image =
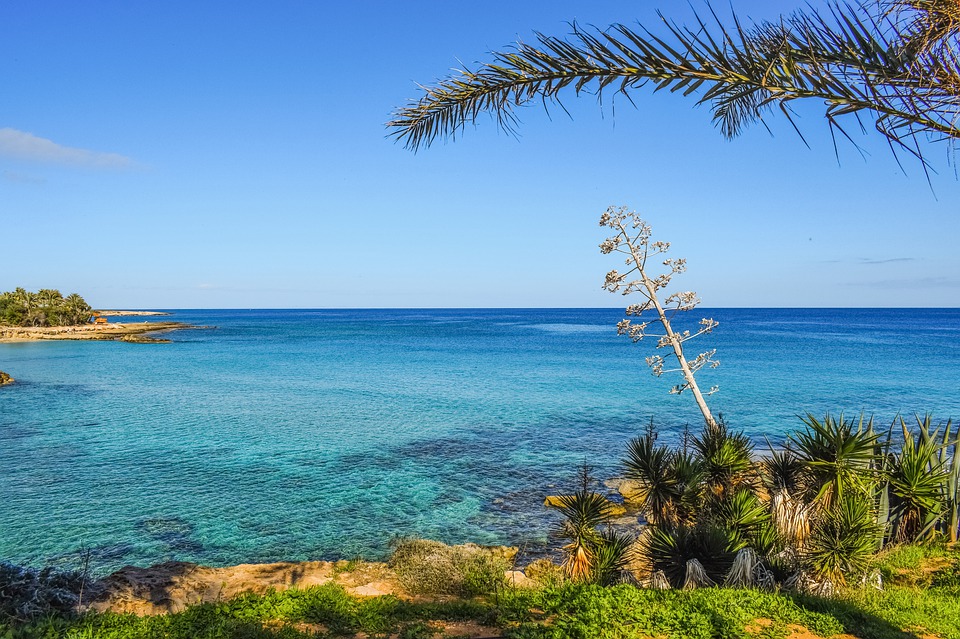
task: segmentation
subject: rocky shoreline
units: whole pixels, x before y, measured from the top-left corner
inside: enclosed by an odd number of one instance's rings
[[[115,340],[156,343],[170,341],[147,337],[143,334],[193,328],[201,328],[184,323],[168,321],[152,322],[92,324],[86,324],[73,326],[43,327],[0,326],[0,342],[11,342],[53,340],[97,340],[106,341]]]
[[[171,561],[144,568],[128,566],[90,584],[80,608],[101,612],[108,611],[141,615],[169,614],[180,611],[191,605],[229,600],[243,593],[263,594],[270,590],[302,589],[330,583],[340,585],[350,594],[363,597],[390,595],[409,600],[422,598],[404,588],[403,580],[389,563],[358,560],[281,562],[265,564],[243,564],[226,567],[210,567],[187,562]],[[470,544],[447,546],[438,542],[425,542],[447,551],[457,551],[472,554],[484,554],[509,559],[516,555],[517,547],[489,547]],[[507,570],[504,575],[507,582],[518,587],[530,587],[534,582],[521,570]]]
[[[211,567],[187,562],[171,561],[144,568],[127,566],[93,583],[82,607],[90,610],[151,615],[175,612],[198,603],[228,600],[244,592],[262,594],[271,589],[305,588],[330,583],[338,584],[355,597],[391,595],[404,599],[420,599],[420,595],[409,591],[393,563],[358,560],[308,561]],[[422,539],[419,544],[427,549],[423,560],[444,565],[452,554],[489,556],[501,559],[511,568],[503,572],[506,583],[516,587],[533,587],[545,576],[561,569],[547,558],[536,559],[528,565],[517,565],[518,547],[484,546],[471,543],[453,546]],[[619,494],[624,503],[608,501],[608,505],[616,515],[612,523],[615,528],[634,531],[639,538],[642,525],[638,524],[638,485],[632,480],[616,478],[603,482],[612,496]],[[545,498],[544,506],[557,507],[559,498],[552,496]],[[643,571],[642,565],[631,563],[629,569],[633,572]]]

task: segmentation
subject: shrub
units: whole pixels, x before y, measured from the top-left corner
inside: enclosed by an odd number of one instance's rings
[[[505,572],[509,567],[506,557],[493,549],[475,545],[449,546],[436,541],[417,539],[402,539],[394,543],[394,550],[389,562],[403,587],[412,594],[442,594],[464,596],[472,596],[494,592],[505,584]]]

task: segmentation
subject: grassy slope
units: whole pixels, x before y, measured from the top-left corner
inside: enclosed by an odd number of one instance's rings
[[[835,599],[731,589],[711,589],[688,592],[644,590],[625,585],[612,588],[569,585],[530,591],[508,590],[487,598],[429,603],[410,603],[390,596],[367,599],[352,598],[336,585],[257,596],[243,596],[228,602],[196,606],[174,615],[140,618],[127,615],[105,614],[88,615],[78,619],[50,618],[16,628],[0,624],[0,637],[129,638],[212,638],[307,637],[319,632],[337,637],[362,632],[375,636],[393,635],[409,639],[437,636],[439,621],[469,620],[500,627],[505,637],[598,638],[655,637],[787,637],[799,627],[823,637],[844,633],[866,638],[912,638],[937,636],[943,639],[960,639],[960,550],[910,548],[888,552],[877,561],[887,584],[885,591],[855,589]]]

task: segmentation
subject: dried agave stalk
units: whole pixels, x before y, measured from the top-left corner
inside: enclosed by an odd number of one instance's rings
[[[792,589],[802,593],[814,595],[822,597],[832,597],[835,591],[835,587],[833,581],[828,578],[819,581],[804,571],[800,571],[789,577],[783,584],[784,589]]]
[[[810,518],[812,505],[795,498],[785,489],[779,489],[772,497],[770,502],[772,521],[776,529],[785,540],[792,546],[798,549],[803,547],[810,532]]]
[[[875,569],[864,574],[860,585],[865,588],[868,586],[880,591],[884,590],[882,575],[879,570]]]
[[[686,572],[685,581],[683,586],[683,590],[691,590],[699,588],[711,587],[716,585],[714,581],[710,579],[701,563],[696,559],[690,559],[686,565]]]
[[[738,552],[724,582],[724,586],[735,587],[750,587],[754,586],[755,569],[759,564],[759,559],[756,553],[750,548],[744,548]]]
[[[671,589],[671,585],[663,570],[656,570],[651,576],[648,583],[649,589],[666,590]]]
[[[772,591],[776,590],[776,580],[773,572],[767,569],[762,563],[759,562],[755,565],[753,577],[756,587],[763,590]]]

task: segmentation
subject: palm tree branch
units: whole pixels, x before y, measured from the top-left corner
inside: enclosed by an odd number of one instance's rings
[[[442,137],[454,137],[468,124],[475,124],[482,112],[492,113],[501,128],[511,133],[518,122],[516,109],[538,97],[547,105],[558,102],[559,93],[571,86],[575,94],[592,91],[599,97],[608,89],[629,97],[628,92],[651,81],[657,90],[668,88],[688,94],[704,89],[697,104],[710,103],[724,135],[733,138],[749,123],[763,120],[764,110],[773,104],[785,105],[796,99],[813,98],[826,102],[825,116],[832,127],[843,114],[875,113],[875,126],[889,141],[918,155],[905,141],[921,133],[933,133],[947,139],[960,139],[957,121],[960,105],[960,67],[956,55],[944,56],[926,51],[904,62],[901,42],[885,38],[879,21],[859,16],[852,8],[836,5],[829,20],[814,12],[793,15],[777,24],[764,23],[748,31],[735,18],[735,31],[728,31],[714,15],[718,37],[698,17],[696,29],[682,28],[664,21],[670,37],[660,37],[641,27],[637,30],[618,23],[605,31],[584,31],[574,24],[569,40],[537,33],[537,46],[518,43],[512,51],[492,53],[494,60],[472,71],[465,67],[431,87],[423,87],[424,96],[397,110],[388,125],[392,135],[414,151]]]

